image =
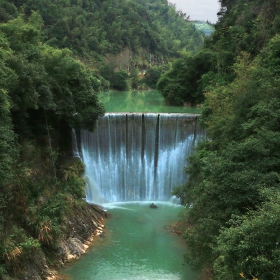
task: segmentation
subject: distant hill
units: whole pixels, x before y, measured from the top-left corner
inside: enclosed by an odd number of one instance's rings
[[[210,36],[214,31],[215,30],[214,25],[208,22],[209,21],[204,21],[194,20],[196,21],[192,21],[195,25],[196,29],[203,32],[206,36]]]
[[[28,17],[32,11],[38,11],[42,18],[44,26],[43,27],[44,38],[43,43],[60,48],[69,48],[76,55],[86,63],[100,61],[109,55],[120,55],[124,50],[129,49],[132,53],[132,60],[138,60],[136,64],[149,63],[150,53],[156,58],[158,63],[166,63],[170,58],[178,56],[179,51],[195,52],[203,45],[203,36],[186,17],[182,12],[176,10],[175,6],[170,4],[166,1],[158,0],[146,1],[148,0],[140,0],[124,1],[118,0],[114,1],[110,0],[102,1],[97,0],[79,1],[75,0],[71,1],[56,1],[28,0],[12,1],[0,0],[0,22],[5,22],[16,17],[19,12],[23,13]]]

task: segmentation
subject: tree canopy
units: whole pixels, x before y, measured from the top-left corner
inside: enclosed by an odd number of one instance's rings
[[[126,48],[131,49],[135,55],[149,56],[150,53],[157,56],[160,63],[169,59],[177,55],[179,50],[196,51],[201,47],[203,41],[202,33],[197,31],[194,25],[187,20],[187,15],[177,10],[175,6],[161,0],[145,1],[127,0],[123,1],[119,0],[115,1],[110,0],[102,1],[93,0],[81,1],[51,1],[35,0],[9,1],[1,0],[2,14],[2,20],[5,21],[17,16],[17,9],[22,9],[26,16],[30,16],[33,11],[37,11],[42,17],[44,25],[42,32],[45,44],[61,48],[68,48],[81,57],[92,60],[101,60],[108,54],[117,54]]]
[[[72,51],[68,49],[59,49],[43,43],[43,22],[40,13],[33,11],[28,18],[23,13],[0,24],[0,145],[0,242],[0,279],[10,276],[15,278],[8,279],[23,279],[27,277],[28,269],[26,269],[33,257],[40,258],[44,248],[54,248],[58,237],[62,235],[60,224],[64,215],[71,215],[68,211],[73,206],[71,201],[82,198],[84,183],[81,177],[83,168],[81,163],[71,167],[71,172],[59,167],[63,158],[71,154],[71,128],[81,128],[93,130],[98,117],[104,114],[104,107],[99,103],[97,94],[101,84],[90,69],[73,57]],[[10,9],[16,14],[14,9]]]
[[[183,200],[186,208],[182,216],[186,228],[184,235],[189,249],[185,260],[194,266],[206,269],[213,279],[233,280],[241,278],[245,279],[272,280],[279,279],[279,232],[277,224],[279,220],[277,213],[279,206],[279,169],[280,165],[279,148],[280,139],[279,112],[279,50],[280,42],[278,21],[279,7],[278,1],[240,1],[221,1],[220,18],[212,37],[207,40],[201,52],[212,52],[216,60],[213,68],[198,75],[197,87],[201,86],[205,98],[201,122],[207,133],[207,138],[199,144],[194,154],[190,157],[187,171],[189,178],[185,185],[174,189],[174,193]]]

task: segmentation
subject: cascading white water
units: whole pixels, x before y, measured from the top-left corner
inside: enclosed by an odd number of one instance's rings
[[[98,120],[96,130],[92,133],[85,131],[81,131],[80,136],[80,154],[86,166],[85,179],[87,183],[86,198],[88,202],[100,204],[107,202],[150,200],[165,201],[169,200],[171,196],[171,191],[173,187],[183,184],[187,179],[184,169],[186,165],[186,159],[199,139],[204,136],[204,132],[200,129],[197,123],[197,115],[179,114],[158,114],[150,113],[148,114],[136,113],[127,114],[123,113],[109,113]]]
[[[76,133],[74,129],[72,127],[72,145],[73,155],[74,157],[78,157],[80,158],[78,147]]]

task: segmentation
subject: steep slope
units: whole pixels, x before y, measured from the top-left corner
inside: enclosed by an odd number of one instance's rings
[[[175,193],[182,198],[186,206],[184,217],[185,230],[184,234],[189,250],[185,259],[195,267],[203,267],[209,272],[211,279],[257,279],[274,280],[279,279],[279,216],[275,214],[279,209],[279,170],[280,166],[279,147],[280,140],[279,111],[279,48],[280,44],[279,31],[279,1],[237,1],[221,1],[222,7],[216,30],[201,52],[214,54],[216,60],[213,67],[201,74],[197,81],[205,98],[201,123],[207,131],[208,138],[198,146],[197,153],[189,158],[190,165],[187,171],[190,176],[186,184],[176,189]]]
[[[97,60],[101,60],[109,54],[117,54],[128,48],[136,55],[146,56],[150,54],[157,56],[157,62],[162,63],[167,61],[172,57],[176,56],[178,51],[183,49],[192,52],[200,48],[203,41],[201,33],[197,32],[193,24],[188,21],[185,14],[176,11],[174,7],[164,0],[142,1],[123,1],[119,0],[115,1],[110,0],[102,1],[95,0],[81,1],[44,1],[40,0],[34,1],[29,0],[8,2],[1,0],[2,12],[2,20],[7,20],[16,16],[16,9],[22,7],[25,14],[29,16],[32,10],[37,11],[41,14],[44,22],[44,43],[61,48],[70,48],[76,54],[86,59]],[[145,57],[148,63],[149,58]]]

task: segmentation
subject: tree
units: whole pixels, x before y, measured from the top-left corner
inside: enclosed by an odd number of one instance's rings
[[[253,61],[250,54],[244,53],[237,57],[233,66],[233,71],[235,79],[226,86],[219,82],[215,82],[208,86],[208,91],[205,95],[206,99],[203,110],[202,123],[206,129],[209,138],[199,145],[196,153],[189,158],[189,165],[187,169],[189,180],[185,185],[174,189],[174,193],[183,200],[185,205],[193,207],[186,208],[184,217],[187,229],[184,235],[188,246],[186,260],[194,266],[214,268],[213,279],[224,279],[233,280],[240,276],[246,279],[278,279],[277,271],[278,251],[276,233],[272,230],[265,230],[275,221],[264,217],[273,217],[279,207],[278,193],[279,189],[279,176],[280,158],[278,153],[280,140],[279,120],[280,116],[279,90],[277,83],[279,76],[279,53],[278,49],[279,39],[277,34],[270,41],[265,49]],[[273,194],[278,199],[272,199]]]
[[[246,215],[239,217],[233,217],[229,222],[230,228],[223,228],[218,238],[217,246],[213,249],[217,255],[214,267],[216,279],[223,279],[234,280],[241,276],[245,279],[260,279],[275,280],[280,278],[278,261],[280,256],[279,243],[279,220],[278,216],[279,210],[279,194],[275,193],[271,199],[255,211],[249,211]]]
[[[114,2],[110,1],[46,1],[38,0],[34,1],[27,0],[23,1],[11,1],[19,10],[22,5],[26,17],[32,16],[32,11],[38,12],[41,16],[44,22],[43,35],[46,42],[55,47],[71,49],[75,54],[81,57],[86,61],[94,62],[102,60],[109,54],[120,54],[124,48],[128,48],[133,51],[134,58],[140,55],[144,58],[151,53],[158,56],[161,61],[167,61],[172,57],[178,56],[178,51],[184,50],[191,52],[197,51],[203,44],[203,37],[202,33],[196,30],[194,25],[185,19],[185,17],[180,11],[176,11],[174,6],[170,5],[165,1],[154,1],[148,5],[146,1],[119,1]],[[8,7],[2,17],[9,19],[17,16],[12,11],[9,15],[7,11],[12,9]],[[5,7],[9,5],[3,0],[5,4]]]
[[[112,88],[114,88],[118,90],[128,90],[128,83],[127,78],[128,80],[128,75],[127,71],[123,70],[119,71],[114,73],[112,78],[111,83]]]
[[[147,70],[144,77],[144,81],[147,86],[153,89],[155,89],[158,82],[160,78],[163,73],[168,71],[169,70],[169,66],[167,65],[163,65],[161,66],[155,66]]]
[[[9,68],[5,65],[4,60],[12,53],[10,48],[8,42],[2,33],[0,33],[0,45],[1,43],[0,52],[0,115],[0,143],[1,147],[0,158],[0,184],[1,190],[10,179],[12,175],[11,166],[16,157],[16,153],[17,149],[15,139],[16,141],[16,137],[13,130],[10,110],[12,105],[8,93],[8,91],[17,77],[15,73]],[[2,195],[4,193],[1,191]]]
[[[171,69],[162,75],[157,84],[157,88],[166,99],[170,101],[176,105],[181,105],[184,103],[189,103],[193,105],[203,102],[204,98],[204,93],[203,89],[199,85],[199,81],[202,75],[215,68],[216,58],[216,54],[209,51],[202,51],[193,56],[186,56],[183,58],[178,59],[173,62]]]
[[[23,15],[0,25],[0,143],[1,147],[0,156],[0,279],[14,277],[18,279],[30,278],[28,272],[33,269],[40,271],[44,260],[44,251],[54,250],[58,239],[62,237],[62,219],[73,214],[72,207],[84,207],[82,199],[84,192],[84,183],[81,177],[84,169],[81,162],[64,167],[67,156],[71,154],[71,127],[93,130],[97,118],[105,112],[98,100],[97,93],[100,88],[100,82],[86,66],[74,58],[72,52],[66,49],[61,50],[42,44],[42,18],[34,11],[28,19]]]

